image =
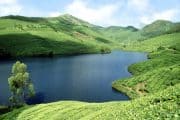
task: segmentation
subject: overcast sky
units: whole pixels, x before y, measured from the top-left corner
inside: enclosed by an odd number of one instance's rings
[[[0,0],[0,16],[11,15],[35,16],[52,17],[58,16],[67,13],[96,25],[105,26],[115,25],[120,26],[125,26],[132,25],[136,27],[140,27],[144,25],[144,24],[148,24],[155,20],[159,19],[170,20],[175,22],[180,21],[180,0]]]

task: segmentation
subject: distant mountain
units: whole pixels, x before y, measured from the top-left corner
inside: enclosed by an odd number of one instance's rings
[[[130,30],[134,32],[139,30],[138,29],[132,26],[128,26],[124,28],[128,29],[126,30]]]
[[[163,20],[157,20],[150,24],[145,26],[141,31],[142,35],[145,36],[152,37],[168,33],[179,32],[180,32],[180,23],[174,23],[169,21]]]
[[[139,30],[136,28],[132,26],[123,27],[119,26],[111,26],[107,27],[99,29],[97,28],[98,31],[104,36],[109,39],[113,41],[118,42],[124,43],[125,41],[125,43],[136,40],[133,38],[135,37],[136,39],[135,35],[136,36],[135,34],[137,34]]]
[[[142,41],[159,35],[172,33],[180,31],[180,23],[173,23],[169,21],[159,20],[152,23],[148,25],[141,29],[138,29],[132,26],[123,27],[119,26],[115,26],[105,27],[97,26],[80,19],[68,14],[67,14],[56,17],[34,17],[14,16],[12,15],[8,16],[0,17],[0,53],[6,53],[6,55],[18,56],[22,56],[26,55],[31,56],[44,54],[46,55],[50,53],[56,54],[87,53],[96,52],[100,52],[108,49],[119,44],[124,44],[137,41]],[[25,44],[20,44],[20,43],[26,40],[27,37],[27,41],[23,43]],[[19,44],[14,48],[15,43]],[[58,47],[60,43],[61,48]],[[4,39],[8,39],[5,42]],[[36,43],[29,44],[33,42]],[[51,46],[56,46],[54,48]],[[22,48],[24,50],[22,53]],[[23,47],[26,46],[26,49]]]
[[[141,41],[158,36],[160,35],[173,33],[176,32],[180,32],[180,23],[174,23],[169,21],[161,20],[157,20],[141,29],[138,29],[132,26],[123,27],[117,26],[112,26],[105,28],[100,29],[100,32],[109,39],[110,39],[117,42],[126,43],[134,41]]]

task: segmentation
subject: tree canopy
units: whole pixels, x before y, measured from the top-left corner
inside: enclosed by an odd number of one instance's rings
[[[10,98],[10,102],[11,102],[13,106],[19,106],[25,104],[25,99],[26,99],[33,96],[35,94],[34,87],[30,79],[29,73],[27,71],[27,65],[23,63],[22,63],[19,61],[17,61],[13,66],[12,68],[11,75],[8,79],[8,82],[11,93],[12,94]]]

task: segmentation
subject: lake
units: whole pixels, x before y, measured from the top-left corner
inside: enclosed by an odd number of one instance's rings
[[[57,57],[47,58],[43,57],[27,58],[21,58],[17,59],[28,65],[28,71],[30,72],[30,76],[33,82],[35,89],[36,93],[35,97],[27,101],[30,104],[44,103],[57,101],[60,100],[71,100],[93,102],[100,102],[120,100],[129,100],[128,96],[127,96],[112,89],[111,85],[113,81],[122,78],[131,76],[127,69],[129,65],[138,62],[143,61],[147,59],[147,53],[134,52],[118,51],[114,51],[109,54],[91,54],[81,55],[62,57]],[[10,92],[8,88],[8,82],[7,80],[10,74],[12,65],[17,61],[13,59],[11,60],[0,60],[0,104],[8,104],[8,99],[10,95]]]

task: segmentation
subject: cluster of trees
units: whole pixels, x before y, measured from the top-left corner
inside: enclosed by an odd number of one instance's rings
[[[10,77],[8,78],[8,82],[11,93],[11,97],[9,98],[11,103],[11,106],[14,107],[21,106],[25,104],[26,103],[25,100],[35,95],[34,87],[31,80],[28,72],[27,71],[27,65],[24,65],[26,64],[19,62],[21,61],[17,61],[12,67],[12,69]]]
[[[107,47],[101,47],[100,52],[101,50],[102,55],[104,53],[110,53],[112,51]]]

